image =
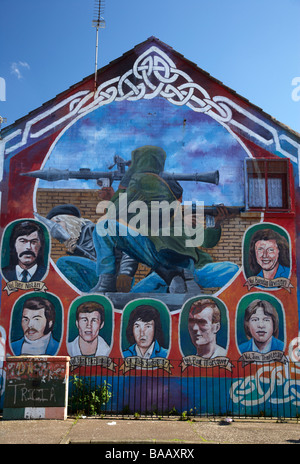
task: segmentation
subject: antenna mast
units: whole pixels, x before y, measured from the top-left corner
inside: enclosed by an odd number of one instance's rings
[[[92,26],[96,28],[96,43],[95,64],[95,74],[94,89],[96,92],[97,84],[97,79],[98,57],[98,42],[99,28],[105,28],[106,25],[102,15],[103,15],[104,12],[105,0],[93,0],[95,1],[94,6],[94,18],[92,22]]]

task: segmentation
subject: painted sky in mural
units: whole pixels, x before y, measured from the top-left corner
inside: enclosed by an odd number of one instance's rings
[[[202,200],[208,205],[223,203],[229,205],[244,205],[243,185],[239,181],[242,175],[242,160],[247,154],[239,142],[221,125],[205,114],[197,114],[185,107],[173,106],[161,97],[150,101],[142,100],[138,102],[115,102],[96,110],[74,123],[62,136],[58,141],[45,164],[44,169],[52,168],[74,170],[87,167],[93,171],[107,171],[116,154],[130,161],[131,152],[138,147],[145,145],[154,145],[162,147],[167,153],[165,170],[169,172],[207,172],[219,170],[220,182],[218,186],[207,183],[181,182],[184,189],[183,200]],[[67,181],[48,182],[39,180],[38,188],[97,188],[96,180],[80,181],[71,179]],[[117,189],[117,181],[112,186]]]

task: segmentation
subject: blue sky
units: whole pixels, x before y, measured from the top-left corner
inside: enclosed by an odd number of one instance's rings
[[[98,64],[100,68],[151,36],[157,37],[216,78],[281,122],[300,133],[300,87],[300,49],[300,0],[184,0],[154,0],[150,2],[141,0],[105,0],[104,18],[106,22],[106,29],[100,30]],[[0,93],[0,116],[8,119],[3,128],[27,114],[80,80],[94,72],[95,58],[95,30],[92,26],[94,0],[53,0],[49,2],[42,0],[0,0],[0,79],[6,83],[5,102],[2,89]]]

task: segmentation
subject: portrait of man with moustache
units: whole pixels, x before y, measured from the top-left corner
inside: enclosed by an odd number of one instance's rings
[[[54,355],[57,353],[59,346],[59,342],[54,338],[53,333],[56,317],[56,311],[53,302],[46,298],[38,296],[33,296],[28,298],[22,303],[21,324],[23,335],[22,337],[12,342],[11,347],[15,356],[24,355]]]
[[[41,281],[44,277],[47,270],[47,266],[45,263],[45,240],[44,231],[40,225],[36,222],[27,220],[18,222],[12,229],[9,241],[9,264],[2,268],[3,277],[9,282],[17,280],[17,281],[26,282]],[[2,258],[7,251],[2,249]]]

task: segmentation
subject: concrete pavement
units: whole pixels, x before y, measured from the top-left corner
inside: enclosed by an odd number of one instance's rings
[[[28,420],[12,421],[0,420],[0,444],[101,444],[109,450],[113,445],[116,450],[120,444],[133,449],[136,445],[155,446],[167,444],[172,447],[184,447],[189,448],[194,445],[209,444],[300,444],[300,424],[295,420],[280,421],[264,419],[259,420],[251,419],[247,420],[237,419],[229,423],[216,419],[199,419],[183,421],[177,418],[161,419],[97,418],[70,418],[66,420]]]

